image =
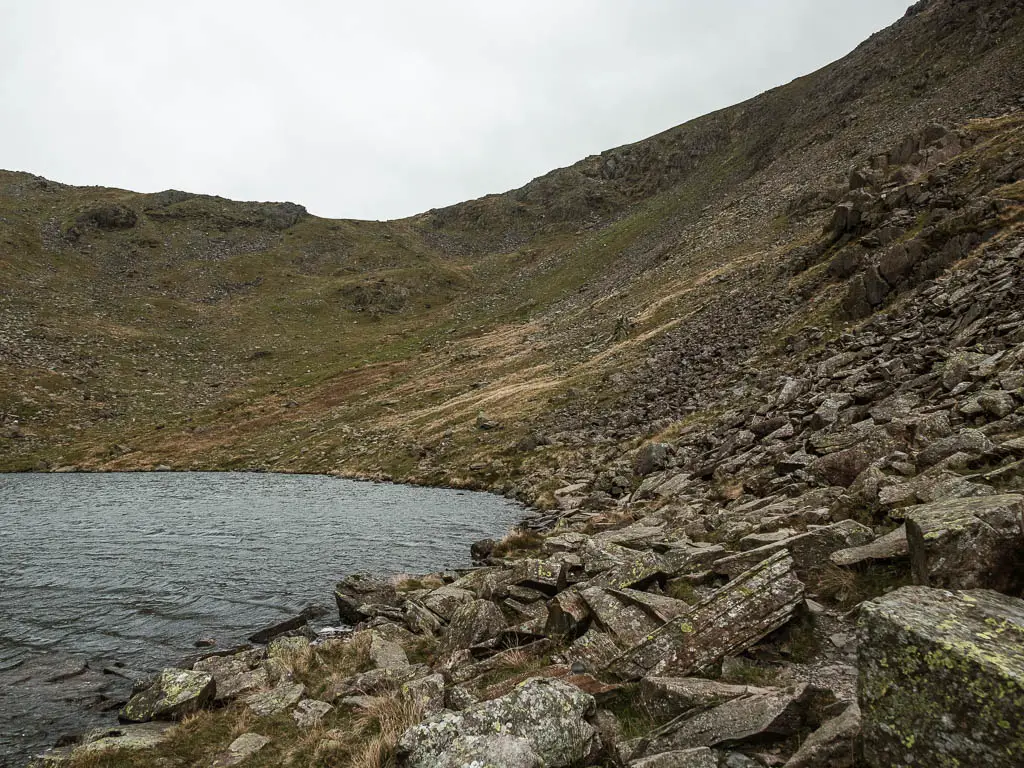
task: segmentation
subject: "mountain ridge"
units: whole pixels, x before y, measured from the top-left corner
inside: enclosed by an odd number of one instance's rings
[[[487,487],[549,505],[552,477],[587,471],[575,444],[618,442],[623,450],[709,404],[699,391],[704,374],[680,387],[642,381],[634,366],[650,356],[674,360],[650,366],[656,376],[679,382],[680,357],[719,359],[734,372],[750,354],[773,356],[779,329],[807,321],[805,297],[838,304],[844,286],[818,275],[838,244],[818,237],[849,193],[849,172],[904,144],[941,118],[946,136],[965,131],[970,119],[994,121],[1020,110],[1021,4],[1015,1],[953,2],[917,3],[893,26],[874,35],[841,60],[752,99],[538,177],[521,188],[389,222],[321,219],[290,203],[235,203],[218,197],[171,191],[140,195],[121,190],[67,187],[33,177],[2,173],[6,255],[4,398],[5,469],[168,466],[319,471]],[[513,446],[564,434],[543,467]],[[737,322],[718,340],[706,334],[727,317]],[[841,326],[848,311],[810,312]],[[479,412],[502,428],[477,430]],[[594,420],[633,423],[612,428],[587,425]]]

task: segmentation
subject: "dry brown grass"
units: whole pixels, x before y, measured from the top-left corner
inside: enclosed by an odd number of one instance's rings
[[[492,555],[496,557],[508,557],[536,551],[540,549],[544,540],[542,536],[534,532],[521,529],[515,529],[508,534],[495,545]]]

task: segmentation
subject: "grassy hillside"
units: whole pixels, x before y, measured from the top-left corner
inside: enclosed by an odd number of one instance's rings
[[[795,355],[864,316],[851,296],[880,246],[862,240],[858,225],[835,230],[835,206],[848,202],[867,218],[892,191],[935,179],[951,200],[908,201],[891,237],[909,242],[923,232],[950,240],[967,230],[947,231],[934,210],[960,211],[979,198],[999,201],[969,223],[986,242],[1020,229],[1020,157],[1024,156],[1024,10],[1012,0],[936,0],[916,4],[905,18],[829,67],[733,107],[548,174],[519,189],[393,222],[326,220],[288,203],[244,203],[172,191],[147,196],[121,190],[68,187],[23,173],[0,172],[0,469],[252,469],[329,472],[491,488],[550,504],[549,491],[626,454],[645,438],[717,414],[793,362]],[[883,309],[915,286],[907,285],[887,295]],[[850,182],[854,169],[865,169],[868,183]]]

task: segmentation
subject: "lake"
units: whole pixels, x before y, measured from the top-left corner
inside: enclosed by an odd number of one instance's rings
[[[20,765],[26,756],[71,731],[115,722],[117,704],[126,697],[131,684],[111,671],[148,672],[172,665],[193,652],[196,639],[214,638],[221,647],[243,642],[255,629],[294,615],[311,601],[332,609],[320,624],[337,624],[332,594],[334,582],[349,572],[416,573],[469,565],[469,545],[480,538],[499,537],[525,515],[523,506],[491,494],[350,481],[322,476],[237,473],[0,474],[0,756],[0,765]]]

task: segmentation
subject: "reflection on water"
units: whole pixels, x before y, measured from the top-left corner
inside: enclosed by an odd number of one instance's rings
[[[146,474],[0,475],[0,753],[10,761],[49,743],[60,733],[110,721],[111,714],[99,714],[124,696],[126,680],[102,670],[117,664],[140,671],[156,669],[190,653],[196,639],[213,637],[223,646],[239,642],[259,626],[292,615],[310,601],[330,606],[333,581],[345,573],[364,571],[385,573],[416,572],[467,565],[469,544],[478,539],[502,533],[522,516],[521,506],[488,494],[355,482],[319,476],[226,473],[150,473]]]

